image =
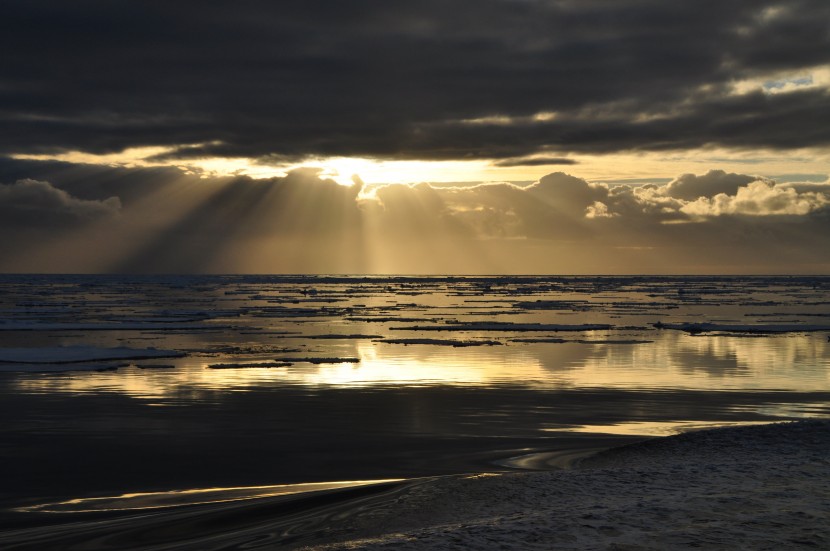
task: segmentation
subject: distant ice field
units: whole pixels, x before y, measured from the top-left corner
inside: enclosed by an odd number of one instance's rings
[[[295,276],[87,276],[5,275],[0,278],[0,452],[5,468],[17,473],[0,498],[2,508],[63,499],[183,489],[402,478],[501,468],[511,457],[581,447],[596,447],[691,427],[830,416],[830,277],[431,277]]]

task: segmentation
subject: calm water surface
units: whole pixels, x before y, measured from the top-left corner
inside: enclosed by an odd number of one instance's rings
[[[392,478],[496,469],[494,461],[525,453],[623,441],[698,426],[827,416],[830,411],[830,278],[726,278],[584,277],[555,278],[251,277],[0,276],[0,371],[0,461],[8,477],[0,496],[4,508],[69,498],[181,489]],[[75,346],[98,352],[73,363],[22,363],[9,355],[9,349],[47,350],[50,362],[67,362],[60,348]],[[167,350],[181,357],[150,359],[101,358],[115,347]],[[654,326],[715,323],[687,331]]]

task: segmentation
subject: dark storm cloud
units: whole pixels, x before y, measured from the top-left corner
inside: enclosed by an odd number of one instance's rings
[[[510,158],[498,161],[494,163],[495,166],[502,167],[540,166],[559,165],[574,165],[579,163],[573,159],[558,157],[540,157],[538,158]]]
[[[58,228],[80,224],[99,219],[114,216],[120,211],[121,203],[117,197],[112,197],[102,200],[85,200],[77,198],[62,190],[56,188],[47,182],[27,179],[10,184],[0,184],[0,227],[8,225],[15,229],[20,228]]]
[[[666,187],[666,192],[669,196],[680,199],[692,200],[702,197],[712,197],[718,194],[735,195],[739,188],[757,179],[753,176],[731,173],[720,170],[712,170],[700,176],[693,174],[683,174],[669,183]]]
[[[830,96],[820,88],[785,94],[729,94],[730,82],[830,63],[830,4],[823,0],[776,2],[766,0],[666,2],[662,0],[473,0],[408,2],[381,0],[278,2],[136,2],[32,0],[4,2],[0,19],[0,152],[117,151],[130,146],[204,144],[179,150],[179,157],[210,155],[278,158],[290,161],[321,155],[356,155],[386,158],[515,158],[537,153],[675,149],[703,146],[791,148],[830,144]],[[537,113],[557,113],[554,118],[533,118]]]
[[[45,181],[70,194],[84,200],[104,200],[112,196],[119,197],[126,208],[138,200],[173,184],[184,185],[196,185],[204,180],[200,176],[173,166],[166,166],[139,168],[53,161],[39,161],[15,159],[0,157],[0,182],[13,182],[26,179]],[[222,182],[229,182],[233,177],[213,177],[211,181]]]

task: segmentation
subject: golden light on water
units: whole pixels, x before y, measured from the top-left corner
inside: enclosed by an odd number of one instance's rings
[[[830,382],[826,350],[830,344],[807,339],[777,338],[709,337],[705,339],[684,335],[672,336],[653,343],[621,345],[570,343],[490,346],[458,349],[446,346],[378,344],[368,340],[356,342],[350,354],[360,359],[358,363],[345,362],[316,365],[299,362],[290,367],[219,369],[207,368],[209,364],[221,363],[215,358],[189,357],[172,361],[177,367],[174,371],[126,368],[111,373],[32,376],[19,380],[16,385],[23,392],[67,392],[76,393],[110,391],[148,400],[176,399],[184,391],[196,393],[231,389],[242,392],[277,385],[328,388],[361,388],[442,384],[474,387],[520,382],[527,387],[688,389],[718,391],[733,389],[782,389],[805,392],[825,391]],[[242,363],[272,361],[273,356],[246,359]],[[224,362],[232,363],[243,360],[228,357]]]
[[[692,431],[731,426],[761,425],[770,423],[765,419],[764,421],[743,421],[731,423],[722,421],[713,421],[709,422],[699,421],[661,421],[657,422],[643,421],[634,421],[605,425],[582,425],[565,430],[569,432],[590,432],[629,436],[668,436]],[[562,427],[554,429],[549,429],[549,432],[563,432]]]
[[[293,495],[299,494],[400,482],[405,479],[378,479],[376,480],[359,480],[258,486],[217,488],[202,488],[159,492],[127,493],[115,496],[71,499],[59,502],[23,507],[16,510],[23,512],[67,513],[142,510],[157,509],[188,505],[224,503],[252,499]]]

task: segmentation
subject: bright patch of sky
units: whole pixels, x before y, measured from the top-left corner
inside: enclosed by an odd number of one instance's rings
[[[733,83],[733,92],[737,95],[741,95],[760,91],[766,94],[780,94],[815,89],[830,89],[830,66],[818,66],[803,71],[769,74],[750,79],[745,79]]]
[[[825,182],[830,172],[830,153],[818,150],[809,150],[789,152],[759,151],[697,150],[668,155],[656,153],[597,155],[576,155],[569,157],[575,164],[564,166],[552,165],[500,167],[486,160],[454,161],[410,161],[339,157],[314,159],[294,164],[265,164],[248,158],[208,158],[181,160],[174,163],[187,172],[207,177],[241,175],[257,178],[267,178],[283,176],[292,170],[302,167],[320,167],[322,177],[330,178],[343,185],[352,185],[356,177],[367,184],[414,183],[427,182],[444,183],[521,182],[535,181],[552,172],[563,171],[594,181],[613,183],[664,183],[682,173],[698,173],[714,167],[727,171],[744,172],[750,167],[752,173],[782,182],[806,181]],[[160,147],[127,148],[124,152],[99,155],[81,152],[71,152],[56,154],[20,154],[13,157],[28,160],[51,160],[67,162],[129,167],[168,166],[170,162],[153,159],[173,149]]]

